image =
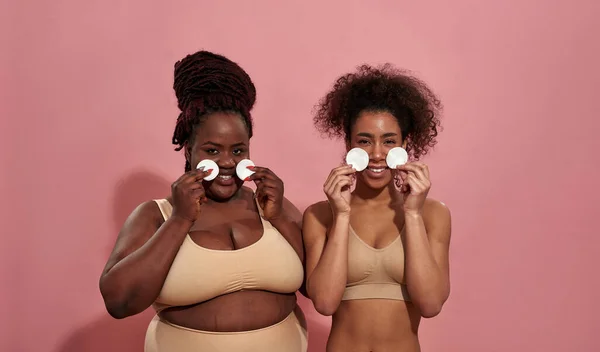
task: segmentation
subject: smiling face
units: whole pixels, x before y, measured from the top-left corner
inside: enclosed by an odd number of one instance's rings
[[[219,167],[219,174],[213,181],[204,181],[203,184],[208,198],[217,201],[225,201],[233,197],[243,185],[243,181],[236,177],[235,167],[242,159],[249,158],[249,139],[248,130],[241,116],[237,113],[215,112],[206,117],[200,125],[196,127],[194,136],[189,147],[186,147],[186,158],[190,163],[193,170],[201,160],[209,159],[215,162]]]
[[[352,128],[348,148],[348,150],[357,147],[364,149],[369,154],[369,165],[367,169],[362,172],[357,173],[357,182],[361,182],[369,188],[374,189],[381,189],[387,186],[393,179],[391,171],[387,166],[386,161],[386,157],[389,150],[395,147],[406,147],[406,143],[402,139],[402,132],[396,118],[388,112],[373,112],[365,111],[360,114]]]

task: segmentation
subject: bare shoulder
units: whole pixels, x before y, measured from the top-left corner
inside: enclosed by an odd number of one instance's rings
[[[321,201],[311,205],[305,210],[303,218],[304,220],[319,226],[326,229],[331,225],[333,217],[332,215],[331,208],[328,201]]]
[[[448,206],[444,203],[438,200],[431,198],[426,198],[424,206],[425,214],[430,214],[435,216],[438,215],[450,216],[450,211]]]
[[[450,238],[451,222],[451,213],[449,207],[444,203],[438,200],[430,198],[427,198],[424,205],[424,212],[423,216],[426,227],[433,236],[444,238]]]
[[[153,200],[149,200],[138,205],[132,212],[126,221],[124,225],[125,228],[128,224],[141,222],[146,223],[150,222],[155,224],[159,226],[164,220],[161,212],[157,202]]]
[[[106,266],[105,270],[111,269],[110,267],[143,245],[154,233],[162,224],[164,220],[157,203],[152,200],[143,203],[137,206],[128,217],[122,227],[118,235],[112,252]]]

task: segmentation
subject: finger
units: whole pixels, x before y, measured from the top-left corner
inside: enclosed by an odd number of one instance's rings
[[[352,185],[353,181],[352,177],[343,175],[337,175],[333,180],[326,192],[327,193],[331,195],[338,194],[335,192],[339,192],[341,190],[342,186],[338,187],[338,184],[343,183],[341,184],[348,185]]]
[[[276,175],[269,170],[266,170],[262,169],[264,170],[259,170],[254,172],[254,173],[247,178],[250,180],[262,180],[260,181],[269,180],[278,181],[279,179]]]
[[[328,179],[333,177],[338,174],[349,174],[354,173],[357,171],[351,166],[346,164],[337,167],[331,170],[330,175],[329,173]]]
[[[278,189],[282,188],[281,185],[282,183],[275,180],[268,179],[266,180],[262,180],[261,185],[262,183],[263,187]]]
[[[420,166],[416,165],[413,163],[408,163],[410,164],[405,164],[398,167],[398,171],[399,170],[413,174],[419,179],[423,181],[427,180],[428,178],[425,174],[423,170]]]
[[[255,172],[255,174],[259,174],[263,176],[261,177],[267,177],[276,179],[278,178],[274,172],[268,168],[264,167],[256,166],[248,166],[247,168],[250,170]]]
[[[326,181],[323,187],[330,188],[334,181],[333,181],[337,176],[342,175],[351,175],[356,173],[356,170],[352,168],[352,167],[348,165],[344,165],[336,168],[332,170]]]
[[[203,188],[201,188],[199,189],[193,190],[191,193],[191,197],[194,199],[200,199],[205,198],[205,192]]]
[[[420,168],[423,172],[427,179],[431,178],[430,177],[428,165],[422,162],[413,162],[413,164]]]
[[[205,178],[213,173],[215,171],[212,169],[208,169],[206,170],[199,170],[194,179],[194,181],[201,181]]]
[[[279,193],[276,189],[265,187],[262,190],[262,194],[268,198],[274,201],[278,199],[279,197]]]
[[[351,179],[350,178],[347,178],[339,180],[335,186],[334,191],[335,194],[341,194],[343,188],[346,187],[350,187],[352,184],[353,183]]]
[[[175,186],[184,182],[188,179],[192,177],[196,174],[197,171],[195,170],[191,170],[187,172],[186,172],[173,182],[172,186]]]
[[[190,171],[185,174],[179,179],[179,183],[184,183],[186,184],[196,182],[203,180],[206,176],[210,175],[213,171],[212,169],[205,170],[201,169],[196,169],[191,171]]]
[[[259,200],[259,201],[263,201],[269,196],[266,194],[266,190],[265,188],[262,184],[258,186],[257,187],[255,194],[255,198]]]
[[[409,175],[406,182],[407,182],[411,189],[413,191],[417,193],[423,192],[426,188],[422,181],[417,178],[414,174],[410,174],[412,175]]]
[[[183,188],[189,191],[194,191],[199,189],[204,190],[204,188],[201,183],[202,182],[191,182],[193,183],[186,184]]]

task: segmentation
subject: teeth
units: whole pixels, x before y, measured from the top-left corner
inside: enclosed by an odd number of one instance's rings
[[[218,177],[224,180],[227,180],[232,178],[232,176],[228,175],[219,175]]]
[[[370,171],[377,173],[383,172],[386,169],[382,168],[378,168],[378,169],[373,168],[369,168]]]

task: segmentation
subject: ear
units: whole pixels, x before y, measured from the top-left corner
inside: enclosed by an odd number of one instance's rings
[[[402,148],[405,149],[406,149],[407,145],[407,140],[406,137],[402,143]]]

